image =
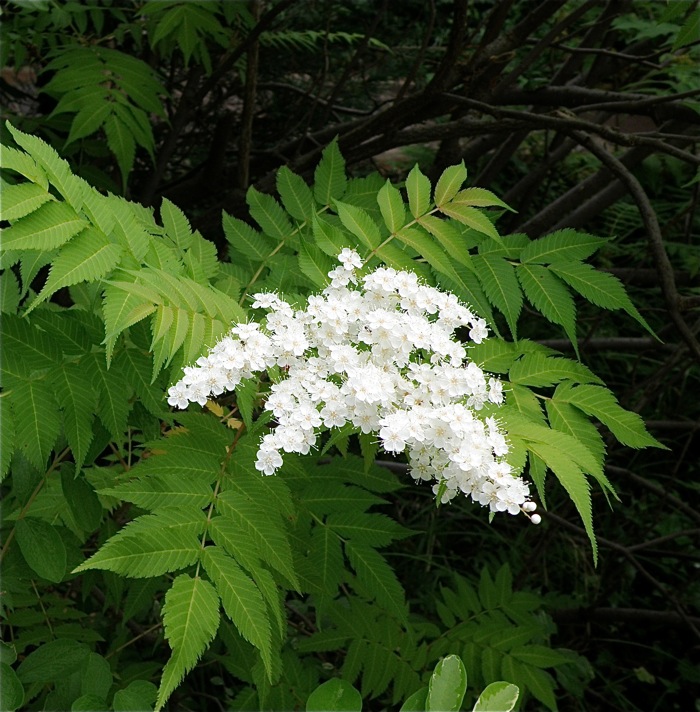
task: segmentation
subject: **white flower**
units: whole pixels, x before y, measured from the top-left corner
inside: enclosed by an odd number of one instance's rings
[[[480,417],[477,412],[487,403],[503,403],[503,385],[498,379],[489,377],[468,357],[466,349],[454,336],[455,329],[468,325],[471,340],[479,344],[488,334],[487,326],[453,295],[421,283],[415,274],[382,267],[360,278],[354,272],[364,265],[358,252],[345,247],[339,256],[340,266],[329,273],[330,284],[320,294],[309,296],[305,309],[295,309],[274,292],[254,294],[253,308],[268,310],[264,321],[238,324],[193,366],[185,367],[182,379],[168,389],[168,404],[182,409],[192,401],[204,406],[208,398],[235,388],[243,379],[268,370],[272,382],[265,406],[278,422],[274,430],[262,438],[254,467],[269,476],[283,466],[283,453],[308,454],[323,430],[344,427],[348,422],[364,434],[375,433],[386,453],[407,453],[414,481],[433,481],[433,491],[443,504],[462,493],[494,512],[526,513],[533,522],[539,519],[529,498],[529,485],[514,475],[504,459],[509,445],[494,416]]]

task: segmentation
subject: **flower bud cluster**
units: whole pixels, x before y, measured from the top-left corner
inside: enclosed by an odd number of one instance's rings
[[[453,337],[457,328],[467,329],[472,342],[479,343],[488,335],[486,324],[451,294],[421,283],[415,274],[382,267],[361,277],[362,260],[356,251],[345,248],[339,256],[340,266],[329,272],[330,283],[320,294],[309,297],[306,309],[296,309],[274,293],[255,294],[253,308],[269,311],[262,324],[239,324],[193,366],[184,369],[184,377],[169,389],[168,403],[183,409],[190,401],[204,405],[208,398],[234,389],[244,379],[277,366],[285,376],[272,385],[265,407],[273,414],[278,426],[262,438],[255,467],[264,474],[273,475],[283,463],[283,453],[309,453],[323,431],[352,424],[353,430],[377,434],[385,452],[407,453],[412,477],[417,481],[430,481],[441,502],[447,502],[460,492],[494,512],[534,512],[527,483],[512,474],[511,467],[503,460],[509,446],[495,419],[477,415],[486,403],[500,404],[503,400],[502,383],[489,377],[469,358],[463,345]]]

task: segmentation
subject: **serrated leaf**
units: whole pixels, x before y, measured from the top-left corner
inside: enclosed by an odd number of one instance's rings
[[[520,254],[520,259],[522,263],[548,264],[565,263],[585,260],[606,244],[608,240],[568,228],[551,233],[529,243]]]
[[[574,385],[565,383],[560,386],[555,394],[558,401],[568,403],[576,407],[588,415],[595,417],[608,427],[615,437],[623,444],[633,448],[652,447],[665,448],[662,444],[648,433],[641,417],[637,414],[626,410],[620,406],[612,392],[603,386],[593,385]]]
[[[399,190],[387,179],[386,183],[379,191],[377,195],[377,201],[385,224],[392,235],[404,226],[405,219],[405,207]]]
[[[366,211],[360,208],[335,200],[335,206],[342,224],[348,231],[357,237],[364,246],[372,250],[378,247],[381,241],[381,235],[378,226]]]
[[[26,458],[38,469],[43,472],[59,433],[60,416],[54,395],[46,380],[20,380],[12,385],[10,395],[14,420],[16,446],[22,450]]]
[[[487,235],[497,241],[501,240],[500,235],[491,221],[481,212],[478,209],[460,204],[448,203],[440,207],[441,212],[450,217],[480,233]]]
[[[513,337],[517,339],[517,322],[522,306],[523,297],[513,266],[503,258],[487,255],[474,255],[472,259],[476,273],[490,302],[505,316]]]
[[[121,121],[115,114],[111,114],[106,120],[104,124],[104,128],[107,138],[107,143],[110,150],[115,156],[121,172],[123,185],[125,185],[128,177],[132,170],[135,156],[135,139],[128,126]]]
[[[394,540],[413,535],[411,531],[403,527],[386,515],[378,513],[366,513],[357,511],[347,510],[345,511],[331,514],[327,519],[327,525],[338,533],[341,537],[351,539],[355,542],[378,547],[386,546]]]
[[[96,132],[113,112],[113,106],[111,102],[99,101],[87,103],[80,109],[71,122],[71,128],[65,145],[67,146],[72,142],[90,135]]]
[[[312,228],[314,240],[317,246],[327,255],[334,258],[341,252],[343,248],[348,247],[355,243],[349,239],[345,233],[322,216],[315,215],[312,220]]]
[[[536,456],[540,458],[555,475],[572,500],[580,516],[592,547],[594,564],[597,564],[597,544],[593,528],[590,488],[588,481],[581,469],[566,453],[548,443],[531,441],[528,447]]]
[[[90,444],[94,435],[92,426],[97,400],[96,394],[90,383],[85,377],[85,373],[78,363],[67,362],[59,365],[51,371],[49,380],[53,387],[56,398],[63,412],[63,423],[65,435],[72,452],[76,468],[78,472],[82,466]]]
[[[605,444],[599,431],[586,415],[577,408],[557,398],[557,391],[555,391],[554,396],[545,402],[548,417],[551,427],[578,438],[591,452],[602,465],[605,455]]]
[[[594,374],[585,366],[581,363],[564,358],[549,357],[539,353],[524,354],[512,364],[509,373],[509,381],[532,387],[552,386],[564,380],[569,380],[581,383],[600,383],[601,379]]]
[[[521,663],[509,655],[503,657],[500,675],[510,680],[515,680],[521,688],[529,690],[533,696],[548,708],[552,712],[556,712],[557,708],[556,698],[553,691],[555,683],[551,675],[540,669]]]
[[[163,671],[156,704],[156,710],[160,710],[187,672],[192,669],[216,634],[220,623],[219,598],[213,586],[205,580],[182,574],[175,579],[171,588],[166,594],[163,609],[163,616],[165,635],[172,650],[172,654]]]
[[[16,522],[15,529],[15,535],[20,549],[25,560],[32,570],[42,578],[57,583],[63,579],[66,571],[66,549],[62,539],[54,527],[43,520],[26,517]]]
[[[571,662],[570,658],[558,651],[543,645],[531,644],[510,649],[509,654],[521,662],[540,668],[546,668],[555,667],[558,665],[567,664]]]
[[[331,259],[323,252],[313,244],[306,240],[302,240],[299,249],[298,258],[299,268],[317,287],[324,288],[329,284],[328,272],[332,270],[334,265]]]
[[[274,241],[269,237],[255,230],[248,224],[227,214],[224,210],[222,216],[224,235],[231,246],[245,255],[259,262],[266,260],[276,248]]]
[[[405,599],[404,591],[393,570],[382,556],[374,549],[369,546],[346,541],[344,545],[346,554],[361,583],[366,588],[368,593],[375,598],[378,604],[395,615],[399,620],[405,620],[406,616]]]
[[[675,51],[687,45],[697,42],[700,31],[700,8],[696,8],[687,18],[677,34],[671,49]]]
[[[583,263],[574,262],[563,264],[558,263],[550,267],[552,271],[586,299],[597,306],[612,310],[622,309],[632,317],[654,336],[654,332],[634,306],[628,296],[621,282],[611,274],[599,271],[590,265]]]
[[[200,542],[197,537],[186,532],[176,531],[158,526],[157,522],[153,522],[152,527],[146,531],[140,530],[137,535],[117,535],[105,543],[95,554],[74,570],[74,574],[91,569],[108,570],[128,577],[141,578],[154,577],[182,569],[193,564],[198,560],[201,550]]]
[[[416,163],[409,173],[406,179],[406,189],[408,197],[410,211],[415,219],[426,214],[430,208],[430,199],[431,185],[430,181],[421,171]]]
[[[226,613],[243,637],[255,646],[260,652],[266,670],[271,674],[272,668],[271,657],[272,653],[271,628],[266,606],[260,591],[253,581],[230,556],[226,555],[222,549],[214,546],[208,546],[203,550],[202,561],[204,568],[215,585]]]
[[[5,394],[0,400],[0,481],[3,480],[8,471],[15,448],[15,428],[11,410],[11,405],[9,397]]]
[[[563,283],[546,268],[536,264],[521,264],[516,267],[516,275],[528,300],[551,322],[562,326],[574,347],[578,351],[575,322],[576,312],[573,298]]]
[[[219,505],[223,507],[223,512],[227,519],[232,522],[241,530],[254,539],[258,547],[258,555],[266,564],[283,574],[289,581],[295,589],[299,590],[299,583],[294,569],[291,548],[288,537],[282,526],[278,517],[270,516],[259,508],[256,503],[233,491],[227,490],[219,495]]]
[[[16,671],[23,684],[44,683],[63,680],[72,673],[80,671],[87,660],[91,649],[86,645],[75,640],[65,639],[59,639],[45,643],[29,654],[22,662]]]
[[[436,205],[442,210],[443,206],[455,196],[468,176],[463,160],[459,165],[450,166],[444,171],[438,180],[435,188],[434,201]]]
[[[64,244],[86,227],[88,223],[81,219],[71,207],[65,203],[59,202],[48,202],[29,215],[21,218],[10,227],[2,230],[2,237],[3,251],[16,250],[35,250],[48,251]]]
[[[100,491],[100,494],[111,496],[121,500],[131,502],[144,509],[152,511],[157,511],[169,508],[178,508],[182,507],[200,509],[211,503],[212,491],[209,483],[214,473],[206,473],[205,477],[185,479],[180,471],[171,473],[151,474]]]
[[[17,361],[21,368],[23,374],[30,375],[32,371],[50,368],[61,359],[62,355],[55,340],[50,337],[46,332],[38,329],[28,320],[15,315],[5,315],[1,321],[3,369],[7,370],[12,362]]]
[[[424,215],[418,220],[419,224],[429,232],[432,236],[436,238],[442,247],[452,259],[472,270],[472,263],[469,251],[460,232],[449,221],[430,215]]]
[[[85,359],[85,365],[87,372],[98,395],[97,415],[116,442],[121,442],[126,429],[128,414],[132,405],[129,401],[129,391],[125,389],[122,375],[115,368],[107,369],[102,354],[94,353],[91,359]]]
[[[324,595],[334,596],[337,591],[338,585],[342,582],[344,569],[343,555],[339,536],[333,530],[326,526],[315,526],[311,533],[310,546],[308,558],[315,575],[318,579]]]
[[[399,241],[408,245],[418,252],[434,269],[454,279],[459,279],[452,264],[450,256],[444,252],[442,248],[433,241],[431,237],[420,228],[416,227],[408,228],[409,227],[400,229],[395,236]]]
[[[167,234],[180,249],[184,250],[191,247],[194,237],[188,220],[183,211],[166,198],[163,197],[160,208],[160,217]]]
[[[288,218],[286,213],[273,196],[260,192],[251,185],[246,195],[246,200],[249,206],[250,213],[265,234],[282,241],[287,238],[294,232],[294,228]]]
[[[315,203],[312,189],[306,184],[302,177],[294,173],[286,166],[282,166],[277,173],[276,180],[276,185],[284,206],[288,213],[293,217],[302,222],[310,222],[315,213]]]
[[[339,150],[337,139],[335,139],[323,150],[321,160],[315,169],[314,178],[314,195],[317,202],[325,206],[331,206],[334,200],[340,199],[345,192],[347,183],[345,171],[345,161]]]
[[[97,281],[115,268],[121,258],[122,250],[118,245],[110,242],[102,232],[94,228],[88,228],[75,237],[59,254],[51,266],[50,272],[43,289],[25,312],[25,316],[43,301],[48,298],[60,288],[85,281]]]
[[[53,196],[41,186],[34,183],[26,183],[11,185],[3,182],[2,189],[1,217],[3,221],[13,222],[33,212],[46,202],[56,200]]]
[[[452,205],[462,205],[478,207],[491,207],[496,206],[504,208],[512,212],[516,212],[493,193],[486,189],[475,187],[472,187],[459,191],[450,201]]]

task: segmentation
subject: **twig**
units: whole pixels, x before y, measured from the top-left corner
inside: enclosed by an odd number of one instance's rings
[[[698,361],[700,361],[700,345],[681,315],[679,308],[679,296],[676,288],[674,271],[665,249],[658,219],[649,199],[638,180],[620,161],[593,140],[588,134],[575,130],[570,132],[575,139],[601,161],[618,179],[627,189],[636,203],[646,230],[651,250],[655,259],[668,312],[690,350]]]

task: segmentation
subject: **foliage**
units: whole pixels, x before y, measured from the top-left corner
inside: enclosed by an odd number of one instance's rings
[[[247,296],[252,288],[276,288],[300,300],[322,281],[331,256],[347,245],[365,252],[370,262],[417,270],[427,282],[447,282],[461,299],[504,313],[514,336],[521,298],[517,279],[497,281],[494,274],[539,269],[570,298],[567,284],[597,304],[622,309],[641,320],[619,283],[582,262],[604,242],[569,230],[532,242],[521,236],[500,236],[484,207],[503,205],[491,192],[462,186],[467,174],[462,165],[446,169],[433,191],[417,167],[407,179],[408,207],[398,189],[374,176],[347,180],[336,143],[326,148],[312,187],[286,169],[277,176],[281,201],[250,188],[248,202],[259,231],[232,216],[223,217],[232,262],[218,263],[213,245],[191,228],[183,213],[164,200],[158,226],[151,211],[89,187],[44,142],[10,128],[19,148],[5,148],[2,163],[9,179],[27,179],[6,185],[4,209],[12,226],[3,231],[3,266],[17,312],[4,318],[3,404],[11,413],[3,432],[4,472],[13,472],[7,506],[6,613],[18,654],[38,645],[16,670],[27,697],[69,706],[85,694],[85,665],[105,663],[90,647],[98,632],[78,625],[69,641],[31,617],[33,575],[49,586],[97,571],[119,575],[107,600],[113,606],[132,599],[149,579],[163,592],[164,635],[173,652],[161,675],[155,708],[162,706],[220,633],[228,650],[225,663],[248,685],[239,695],[280,709],[295,704],[286,691],[294,654],[312,684],[320,674],[309,653],[347,649],[341,675],[350,682],[360,677],[363,696],[378,697],[391,688],[394,702],[416,691],[423,669],[453,648],[463,649],[470,678],[489,685],[503,675],[553,710],[555,681],[544,669],[574,662],[547,645],[550,629],[532,614],[542,603],[513,590],[507,566],[492,580],[484,569],[477,594],[464,579],[444,589],[437,610],[442,626],[410,618],[404,588],[381,549],[413,533],[375,509],[400,485],[393,475],[354,454],[346,441],[329,464],[323,454],[289,461],[279,477],[263,480],[252,466],[264,418],[250,419],[259,410],[260,382],[200,414],[168,414],[162,396],[166,384],[231,325],[247,318]],[[492,339],[474,348],[473,358],[511,378],[504,414],[516,472],[528,466],[543,500],[545,472],[549,467],[572,498],[594,545],[588,475],[615,494],[602,469],[604,446],[589,417],[603,422],[620,441],[635,448],[656,444],[638,417],[620,407],[612,393],[586,367],[532,342]],[[283,600],[303,594],[318,629],[291,648]],[[130,522],[114,534],[110,509],[131,502]],[[48,260],[51,268],[38,294],[32,287],[37,270]],[[98,530],[102,545],[87,560],[81,552]],[[110,678],[99,691],[100,705],[108,704],[115,692]],[[61,307],[49,298],[67,287],[73,306]],[[528,298],[535,293],[526,279],[521,282]],[[55,594],[42,593],[43,608]],[[140,687],[144,702],[153,688]],[[575,339],[574,322],[564,324]]]
[[[477,688],[500,678],[521,686],[521,709],[686,709],[697,694],[697,494],[698,289],[697,99],[697,5],[691,0],[602,4],[406,0],[399,4],[273,1],[263,3],[11,0],[4,5],[0,36],[2,116],[26,133],[0,127],[3,143],[1,294],[3,356],[0,406],[3,525],[2,708],[147,709],[157,704],[209,708],[212,694],[231,708],[299,708],[322,680],[352,680],[378,708],[393,708],[428,679],[440,656],[457,651]],[[274,479],[250,477],[257,443],[268,427],[260,407],[278,373],[252,380],[193,415],[169,413],[162,394],[232,323],[251,318],[250,293],[274,288],[300,307],[317,290],[342,246],[354,246],[371,261],[414,271],[426,282],[451,290],[487,319],[497,335],[469,351],[471,357],[507,382],[505,414],[513,467],[532,479],[547,510],[538,532],[518,519],[487,526],[483,511],[457,503],[436,509],[428,488],[404,488],[406,463],[380,459],[371,440],[336,431],[318,456],[285,460],[285,471]],[[594,515],[600,553],[591,557]]]

